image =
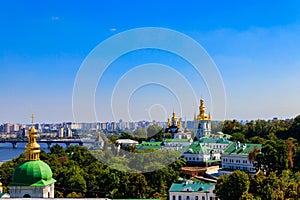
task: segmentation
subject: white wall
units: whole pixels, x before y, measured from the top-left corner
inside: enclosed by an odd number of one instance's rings
[[[31,198],[54,198],[54,184],[49,185],[44,187],[39,187],[21,186],[10,186],[10,197],[13,198],[23,198],[26,194],[30,195]],[[49,194],[50,196],[47,195]]]
[[[227,171],[231,171],[236,170],[238,169],[242,171],[254,173],[256,172],[256,170],[254,166],[252,161],[249,161],[248,156],[228,155],[222,155],[222,161],[221,159],[222,166],[222,170],[219,171],[224,171],[227,169],[231,169]]]
[[[203,192],[189,192],[191,191],[183,192],[169,192],[169,200],[207,200],[206,199],[210,200],[211,197],[213,199],[211,200],[215,200],[217,199],[214,193],[213,194],[213,189],[210,189],[208,194],[207,192],[207,194]],[[180,198],[181,196],[181,199]]]

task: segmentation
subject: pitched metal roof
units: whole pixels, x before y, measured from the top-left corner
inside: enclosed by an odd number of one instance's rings
[[[223,138],[199,138],[201,139],[197,142],[204,143],[214,143],[225,144],[229,144],[232,142],[228,140]]]
[[[238,143],[232,143],[226,148],[222,154],[227,155],[238,155],[247,156],[251,150],[252,151],[253,151],[255,146],[260,150],[262,149],[262,145],[260,144],[254,144],[240,143],[239,147],[237,144]]]
[[[197,182],[193,182],[195,183],[173,183],[169,190],[169,192],[178,192],[187,191],[185,190],[189,189],[189,192],[207,192],[210,188],[215,186],[215,184],[205,184]]]
[[[210,149],[204,146],[199,143],[192,143],[188,148],[188,150],[186,150],[190,153],[195,154],[209,154],[210,150]]]

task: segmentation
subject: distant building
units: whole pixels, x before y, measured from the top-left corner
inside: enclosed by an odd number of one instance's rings
[[[188,147],[193,141],[193,139],[192,138],[188,139],[180,139],[174,138],[176,139],[165,139],[163,142],[163,148],[171,149],[176,150],[182,149]]]
[[[211,135],[211,137],[204,137],[200,138],[197,142],[201,144],[201,145],[206,147],[212,150],[214,150],[214,152],[222,153],[232,142],[225,138],[221,138],[215,137]]]
[[[218,152],[216,152],[212,149],[207,148],[209,147],[204,146],[199,143],[195,142],[196,143],[191,144],[187,150],[181,155],[181,157],[186,159],[188,165],[189,164],[196,164],[211,163],[220,161],[220,153]]]
[[[10,132],[16,132],[20,130],[20,125],[18,124],[11,124],[10,128]]]
[[[221,155],[221,162],[222,168],[219,170],[219,174],[229,174],[236,170],[240,170],[250,174],[257,173],[256,169],[254,165],[254,161],[249,160],[248,156],[250,151],[254,151],[255,148],[260,151],[261,151],[262,145],[260,144],[245,144],[247,143],[241,144],[240,142],[236,142],[229,145],[224,151]]]
[[[103,149],[104,147],[105,142],[100,132],[99,131],[96,139],[94,143],[94,147],[92,148],[97,149]]]
[[[110,125],[111,130],[116,130],[117,128],[117,123],[115,122],[111,122]]]
[[[74,130],[78,130],[82,129],[82,124],[80,123],[67,123],[67,128],[73,129]]]
[[[106,123],[100,123],[100,129],[103,130],[107,130],[107,128]]]
[[[187,149],[181,156],[181,157],[186,159],[188,165],[189,164],[193,164],[193,165],[197,164],[202,164],[207,163],[205,164],[212,165],[219,164],[221,160],[221,154],[232,142],[224,138],[219,138],[214,135],[210,135],[209,137],[203,137],[199,140],[190,145]]]
[[[11,125],[12,124],[7,123],[3,125],[3,132],[6,133],[10,133],[11,131],[11,127],[10,129]]]
[[[138,141],[133,140],[129,139],[118,139],[117,142],[119,144],[122,146],[128,147],[129,146],[135,146],[139,144]]]
[[[161,141],[157,142],[147,142],[143,141],[143,142],[137,145],[136,148],[139,150],[155,149],[161,149],[162,147],[162,143]]]
[[[64,137],[64,128],[60,128],[58,131],[58,133],[57,137],[62,138]]]
[[[215,186],[215,184],[204,184],[196,182],[187,182],[185,183],[173,183],[170,189],[169,190],[169,200],[216,200],[218,199],[215,194],[214,192]]]
[[[195,113],[194,119],[195,131],[195,137],[200,138],[211,133],[211,118],[209,113],[208,116],[205,112],[204,100],[202,99],[200,99],[199,114],[197,117]]]
[[[165,136],[168,133],[170,133],[172,137],[172,138],[181,139],[191,139],[192,135],[190,131],[186,128],[188,127],[186,125],[184,129],[182,127],[182,122],[181,118],[177,118],[175,112],[172,113],[172,119],[168,118],[167,127],[165,129]]]
[[[61,138],[66,137],[73,137],[73,133],[71,129],[69,128],[65,128],[61,127],[58,131],[57,137]]]

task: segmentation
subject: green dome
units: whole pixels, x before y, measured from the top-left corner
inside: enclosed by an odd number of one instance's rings
[[[11,186],[45,186],[53,183],[56,182],[52,177],[52,172],[50,167],[44,162],[40,160],[35,160],[37,161],[26,161],[16,167],[13,173],[12,181],[10,185]]]

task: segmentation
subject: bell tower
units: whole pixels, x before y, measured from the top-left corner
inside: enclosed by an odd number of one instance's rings
[[[34,126],[34,115],[31,116],[32,120],[32,125],[30,129],[29,128],[28,140],[28,144],[26,146],[26,150],[25,154],[26,158],[27,161],[34,160],[39,160],[40,158],[40,146],[37,142],[37,132]]]
[[[26,146],[25,161],[17,166],[14,170],[12,177],[12,181],[9,185],[10,193],[10,198],[54,198],[54,184],[56,180],[52,178],[52,171],[48,164],[40,160],[40,146],[37,142],[37,132],[34,126],[34,122],[33,121],[34,117],[32,114],[32,125],[29,130],[28,135],[28,143]]]
[[[205,108],[204,101],[203,99],[200,99],[199,114],[196,118],[194,116],[195,130],[195,136],[198,138],[200,138],[211,133],[211,117],[209,113],[208,116],[205,112]]]

